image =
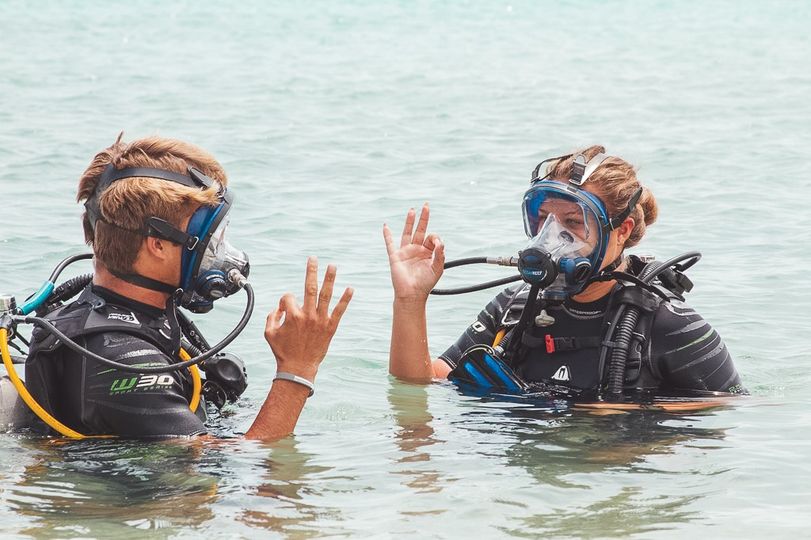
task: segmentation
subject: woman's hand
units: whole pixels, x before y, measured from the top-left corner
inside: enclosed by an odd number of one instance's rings
[[[444,245],[437,234],[426,235],[430,213],[428,203],[423,206],[415,231],[414,226],[416,213],[414,209],[410,209],[407,215],[399,247],[395,247],[391,231],[385,224],[383,232],[389,259],[392,282],[395,294],[395,301],[406,302],[426,302],[430,292],[442,276],[445,258]]]
[[[291,373],[313,381],[340,321],[352,297],[353,292],[352,288],[347,288],[331,313],[329,311],[336,274],[336,267],[329,264],[319,293],[317,278],[318,263],[314,256],[307,259],[305,282],[304,304],[299,307],[293,294],[285,294],[280,300],[278,308],[268,315],[264,334],[277,360],[277,371]]]

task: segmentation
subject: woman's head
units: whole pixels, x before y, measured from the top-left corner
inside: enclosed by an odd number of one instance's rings
[[[633,220],[633,225],[622,247],[632,247],[639,243],[645,233],[647,225],[654,223],[657,217],[658,209],[655,198],[649,189],[641,185],[631,164],[614,156],[606,158],[591,174],[582,187],[602,200],[610,219],[620,214],[627,208],[631,199],[640,187],[643,191],[629,218]],[[550,179],[562,182],[568,182],[576,155],[582,154],[588,161],[598,154],[605,153],[605,147],[598,145],[594,145],[577,151],[571,156],[551,162],[546,171]]]

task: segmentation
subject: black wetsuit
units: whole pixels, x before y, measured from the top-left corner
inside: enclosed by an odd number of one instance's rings
[[[137,374],[115,370],[57,344],[55,348],[50,333],[38,327],[33,335],[32,347],[26,367],[26,383],[35,398],[61,422],[85,435],[104,434],[142,438],[205,433],[205,405],[201,401],[196,414],[188,408],[192,392],[192,383],[187,370],[158,374]],[[128,365],[167,365],[175,362],[180,345],[180,332],[170,324],[162,310],[137,302],[93,285],[75,302],[61,309],[64,315],[83,310],[88,298],[100,298],[107,304],[99,309],[103,316],[124,325],[129,321],[151,329],[150,339],[124,331],[109,331],[84,334],[75,339],[80,345],[101,356]]]
[[[699,314],[682,302],[675,300],[661,302],[654,314],[647,334],[638,375],[631,385],[636,391],[660,395],[690,395],[691,391],[716,391],[746,393],[732,360],[720,336]],[[592,303],[578,303],[570,299],[561,305],[546,307],[546,312],[554,318],[554,323],[548,326],[529,325],[527,341],[534,342],[534,347],[522,346],[512,363],[517,374],[527,382],[548,384],[571,389],[576,392],[594,393],[599,387],[599,351],[605,328],[610,294]],[[517,304],[519,310],[524,302],[515,302],[527,296],[528,286],[521,284],[507,289],[494,298],[479,315],[477,319],[451,347],[439,357],[454,368],[468,347],[478,344],[492,345],[497,332],[501,328],[506,309]]]

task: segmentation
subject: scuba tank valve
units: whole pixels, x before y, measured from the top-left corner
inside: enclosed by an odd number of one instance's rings
[[[0,315],[8,314],[16,312],[16,300],[14,296],[6,294],[0,294]]]

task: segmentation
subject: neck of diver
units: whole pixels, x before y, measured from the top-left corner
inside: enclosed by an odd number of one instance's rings
[[[145,288],[125,281],[115,276],[98,260],[94,258],[94,264],[95,270],[93,280],[93,284],[109,290],[117,294],[135,301],[161,309],[165,308],[168,299],[170,295],[166,293]]]

